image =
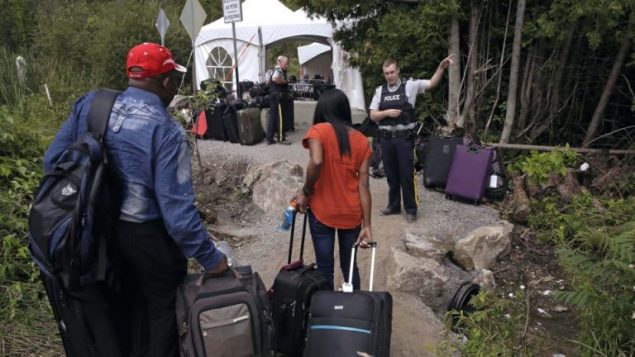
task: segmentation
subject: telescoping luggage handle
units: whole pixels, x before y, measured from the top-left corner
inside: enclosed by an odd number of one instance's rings
[[[359,244],[355,244],[351,250],[351,256],[349,270],[349,281],[343,283],[342,287],[342,291],[347,292],[353,292],[353,286],[352,282],[353,278],[353,268],[355,264],[356,252],[357,248]],[[374,272],[377,241],[365,241],[371,248],[371,263],[369,283],[369,291],[373,291],[374,276]]]
[[[288,260],[287,264],[291,264],[293,244],[294,239],[295,223],[296,218],[297,214],[297,210],[293,213],[293,217],[290,230],[290,239],[288,255]],[[306,234],[306,230],[308,219],[308,206],[307,210],[304,215],[301,240],[300,255],[299,261],[302,262],[303,258],[304,246]]]

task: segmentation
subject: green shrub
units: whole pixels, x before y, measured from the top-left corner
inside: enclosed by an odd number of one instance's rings
[[[563,176],[567,173],[567,168],[572,166],[575,162],[577,155],[574,151],[570,150],[568,145],[564,148],[560,148],[550,152],[542,152],[532,151],[530,155],[520,158],[507,169],[511,172],[518,172],[526,174],[531,183],[536,184],[541,184],[546,183],[550,175],[555,172]]]
[[[555,297],[563,302],[575,305],[580,313],[580,328],[579,341],[584,356],[635,356],[635,325],[633,321],[635,314],[635,216],[632,216],[630,221],[618,226],[587,226],[577,232],[570,244],[558,250],[561,263],[571,277],[571,291],[556,292]]]
[[[579,324],[580,328],[578,339],[582,354],[586,356],[630,356],[635,354],[635,326],[633,319],[635,298],[635,198],[603,201],[605,208],[600,210],[593,205],[593,198],[589,193],[574,197],[570,202],[561,202],[551,196],[536,202],[529,223],[541,238],[557,243],[560,264],[568,274],[571,287],[568,291],[557,292],[553,295],[560,301],[574,305],[579,313]]]

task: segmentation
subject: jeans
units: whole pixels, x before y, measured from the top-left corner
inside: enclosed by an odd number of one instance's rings
[[[351,255],[351,250],[358,237],[361,229],[361,225],[351,229],[338,229],[327,226],[322,223],[309,210],[309,226],[312,238],[318,270],[323,272],[329,281],[331,290],[334,288],[334,252],[335,234],[337,229],[338,236],[340,257],[340,265],[345,281],[349,282],[349,271]],[[353,286],[354,290],[360,290],[360,277],[356,262],[353,271]]]

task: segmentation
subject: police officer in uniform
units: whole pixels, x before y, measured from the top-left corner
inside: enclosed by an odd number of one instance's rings
[[[270,106],[269,117],[266,133],[267,144],[273,144],[275,134],[278,134],[278,143],[287,145],[291,143],[285,139],[285,129],[284,120],[287,116],[288,106],[286,101],[288,101],[288,87],[287,70],[289,62],[288,57],[282,55],[277,57],[276,66],[268,79],[269,85],[269,102]]]
[[[386,59],[383,64],[383,72],[386,82],[383,86],[377,87],[369,108],[371,119],[379,125],[378,135],[381,139],[382,160],[389,187],[389,202],[387,207],[379,213],[383,215],[399,214],[401,210],[401,196],[403,196],[403,203],[407,222],[414,222],[417,218],[417,201],[414,177],[414,131],[416,120],[414,109],[417,95],[438,86],[447,67],[454,63],[452,54],[441,61],[433,76],[429,79],[410,79],[400,78],[400,70],[397,61],[393,59]]]

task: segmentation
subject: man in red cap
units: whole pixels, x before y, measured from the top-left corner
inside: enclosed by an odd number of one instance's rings
[[[113,107],[104,141],[111,168],[122,190],[122,197],[116,246],[125,270],[124,293],[130,306],[130,354],[123,350],[121,355],[146,356],[179,356],[175,309],[176,290],[186,274],[187,257],[194,258],[209,272],[218,273],[227,270],[226,258],[209,238],[194,203],[195,199],[191,175],[191,153],[185,131],[165,110],[177,92],[178,73],[187,71],[175,61],[168,48],[154,43],[142,43],[132,48],[127,55],[126,71],[130,86],[119,95]],[[87,131],[87,115],[95,94],[91,92],[78,99],[71,113],[47,151],[44,160],[45,170],[50,171],[61,152]]]

